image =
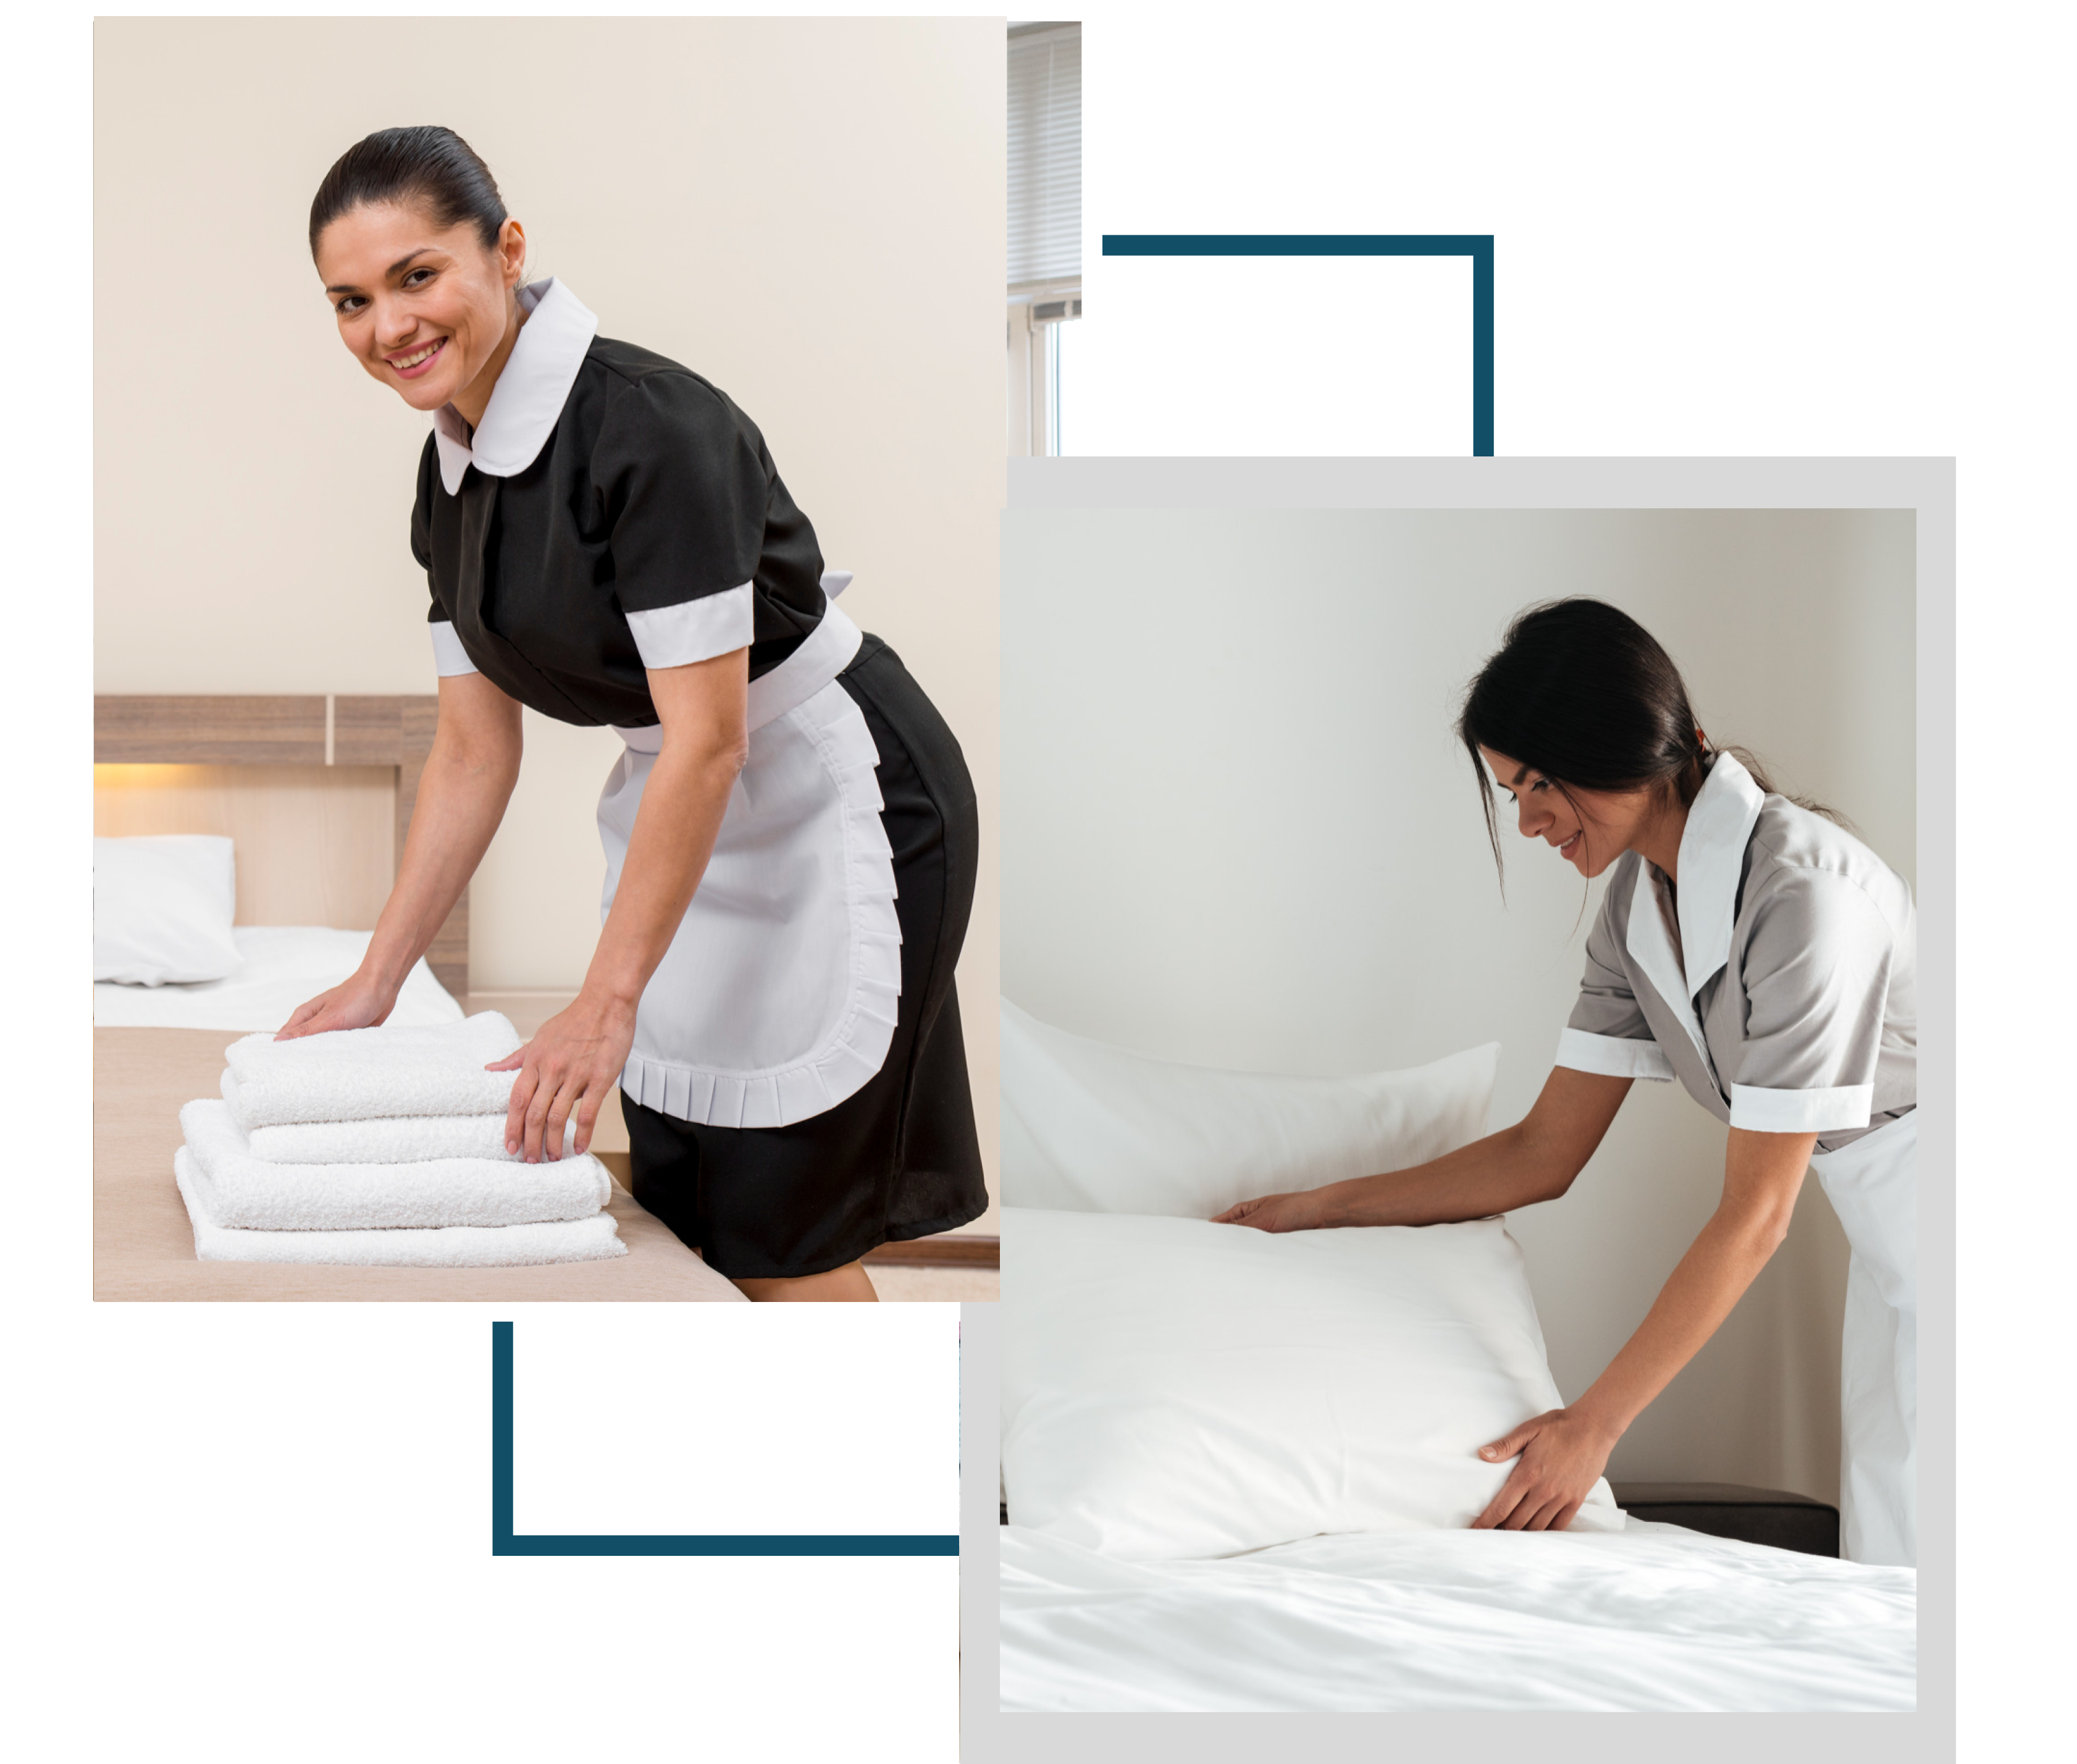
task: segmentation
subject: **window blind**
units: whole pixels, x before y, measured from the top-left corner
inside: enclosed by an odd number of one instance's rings
[[[1011,289],[1079,280],[1080,267],[1080,25],[1069,23],[1018,33],[1009,39],[1008,112],[1009,232],[1008,281]]]

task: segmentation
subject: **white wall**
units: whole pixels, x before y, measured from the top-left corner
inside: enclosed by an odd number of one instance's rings
[[[530,238],[532,273],[563,276],[614,335],[658,350],[713,379],[755,419],[832,565],[857,572],[846,609],[896,647],[960,738],[983,802],[983,873],[960,983],[977,1003],[995,993],[996,557],[1003,468],[1004,42],[1000,19],[102,19],[95,27],[96,688],[105,693],[401,693],[435,689],[425,626],[427,591],[406,538],[423,418],[366,378],[340,345],[305,243],[310,200],[335,156],[373,128],[432,121],[455,127],[488,161]],[[472,979],[481,988],[575,988],[594,945],[603,863],[592,815],[616,738],[528,715],[525,776],[472,892]],[[966,1013],[984,1144],[993,1158],[996,1025],[985,1007]]]
[[[1219,513],[1010,510],[1003,521],[1004,993],[1047,1021],[1163,1057],[1240,1068],[1318,1074],[1411,1065],[1488,1038],[1504,1046],[1492,1125],[1519,1119],[1541,1086],[1573,997],[1599,890],[1501,822],[1509,866],[1502,905],[1468,762],[1451,734],[1458,695],[1521,605],[1562,593],[1592,593],[1630,610],[1675,655],[1711,738],[1754,747],[1785,784],[1846,810],[1875,848],[1908,876],[1914,868],[1912,519],[1889,513]],[[1838,1351],[1844,1240],[1814,1180],[1807,1182],[1790,1240],[1724,1329],[1618,1446],[1613,1475],[1751,1482],[1836,1499]],[[1641,1084],[1568,1197],[1516,1214],[1561,1390],[1576,1396],[1622,1342],[1716,1200],[1725,1131],[1674,1086]]]

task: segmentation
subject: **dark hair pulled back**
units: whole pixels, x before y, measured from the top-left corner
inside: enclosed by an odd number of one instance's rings
[[[1677,667],[1659,643],[1630,615],[1598,599],[1575,597],[1532,605],[1511,621],[1501,646],[1471,682],[1457,730],[1474,768],[1496,865],[1505,872],[1493,798],[1479,748],[1486,747],[1525,763],[1565,791],[1655,791],[1686,807],[1692,803],[1707,775],[1710,753]],[[1742,750],[1731,748],[1763,790],[1775,789],[1758,761]]]
[[[460,136],[448,128],[428,125],[377,130],[352,147],[330,168],[318,189],[310,210],[309,239],[314,260],[324,229],[341,215],[364,204],[422,204],[440,230],[472,222],[485,248],[495,249],[507,212],[489,167]]]

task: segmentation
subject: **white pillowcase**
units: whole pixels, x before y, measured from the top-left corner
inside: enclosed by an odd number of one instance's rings
[[[1559,1405],[1519,1250],[1499,1219],[1426,1227],[1369,1227],[1275,1234],[1201,1221],[1006,1209],[1003,1214],[1001,1458],[1010,1521],[1124,1560],[1223,1556],[1326,1533],[1467,1527],[1513,1467],[1480,1461],[1476,1450],[1528,1418]],[[1624,1519],[1604,1480],[1571,1522],[1573,1530],[1621,1530]]]
[[[1488,1043],[1417,1068],[1336,1078],[1298,1078],[1230,1071],[1161,1061],[1072,1034],[1041,1022],[1004,1000],[1001,1007],[1002,1188],[1005,1204],[1027,1208],[1207,1218],[1248,1197],[1409,1167],[1466,1145],[1483,1134],[1496,1071],[1498,1043]]]
[[[237,970],[242,958],[232,934],[235,900],[233,842],[228,838],[198,834],[94,839],[94,980],[149,986],[219,980]]]

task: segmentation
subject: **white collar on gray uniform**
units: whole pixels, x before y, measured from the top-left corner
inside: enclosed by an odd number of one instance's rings
[[[1628,947],[1663,999],[1683,1012],[1688,1032],[1709,1063],[1692,1000],[1728,960],[1745,851],[1764,801],[1764,794],[1744,767],[1729,753],[1717,753],[1688,814],[1677,858],[1678,950],[1670,933],[1671,904],[1663,876],[1646,860],[1638,866],[1626,938]]]
[[[457,493],[469,465],[491,476],[507,476],[524,470],[537,457],[559,418],[598,324],[596,316],[555,277],[520,288],[515,297],[527,317],[497,380],[481,422],[471,438],[466,423],[451,404],[440,406],[433,418],[443,486],[450,495]]]

